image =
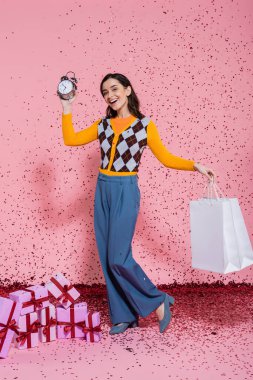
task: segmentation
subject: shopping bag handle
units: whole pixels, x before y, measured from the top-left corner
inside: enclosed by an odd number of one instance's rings
[[[208,181],[205,187],[204,192],[204,198],[214,198],[212,192],[213,191],[216,199],[219,199],[219,195],[217,191],[218,190],[222,196],[223,198],[227,198],[225,196],[213,178],[213,176],[210,181],[208,178]],[[206,192],[206,188],[207,190],[207,196],[205,196]]]

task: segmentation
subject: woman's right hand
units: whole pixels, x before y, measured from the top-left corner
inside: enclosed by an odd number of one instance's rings
[[[59,97],[61,103],[63,108],[63,112],[64,114],[71,113],[72,111],[72,103],[76,100],[77,96],[77,92],[76,91],[74,97],[70,98],[72,99],[66,100],[65,100]]]

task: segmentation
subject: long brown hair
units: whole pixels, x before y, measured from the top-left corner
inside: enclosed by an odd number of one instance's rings
[[[131,86],[131,93],[128,97],[128,107],[131,114],[140,119],[144,118],[145,116],[140,112],[139,108],[140,106],[140,102],[128,78],[122,74],[116,73],[108,73],[103,79],[100,85],[100,91],[103,97],[102,86],[103,84],[107,79],[112,78],[117,79],[125,88],[129,86]],[[117,117],[117,111],[113,110],[108,104],[108,106],[106,110],[106,118],[112,118]]]

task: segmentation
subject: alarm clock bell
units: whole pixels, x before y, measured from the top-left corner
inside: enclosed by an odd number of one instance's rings
[[[75,73],[71,72],[73,71],[68,71],[65,76],[62,76],[58,85],[57,92],[57,94],[61,99],[68,100],[74,97],[75,93],[75,92],[77,89],[76,82],[77,84],[77,79],[75,78]],[[73,73],[74,75],[74,76],[69,78],[68,75],[68,73]]]

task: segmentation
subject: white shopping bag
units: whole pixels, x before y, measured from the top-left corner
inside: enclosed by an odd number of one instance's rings
[[[242,213],[237,198],[225,198],[223,194],[215,182],[212,179],[207,186],[208,190],[208,196],[197,200],[190,201],[190,217],[191,239],[192,266],[193,268],[206,270],[224,274],[231,272],[238,271],[252,264],[253,264],[253,255],[252,246],[247,231]],[[217,190],[221,192],[223,198],[219,198]],[[215,193],[215,197],[212,197],[212,189]]]

